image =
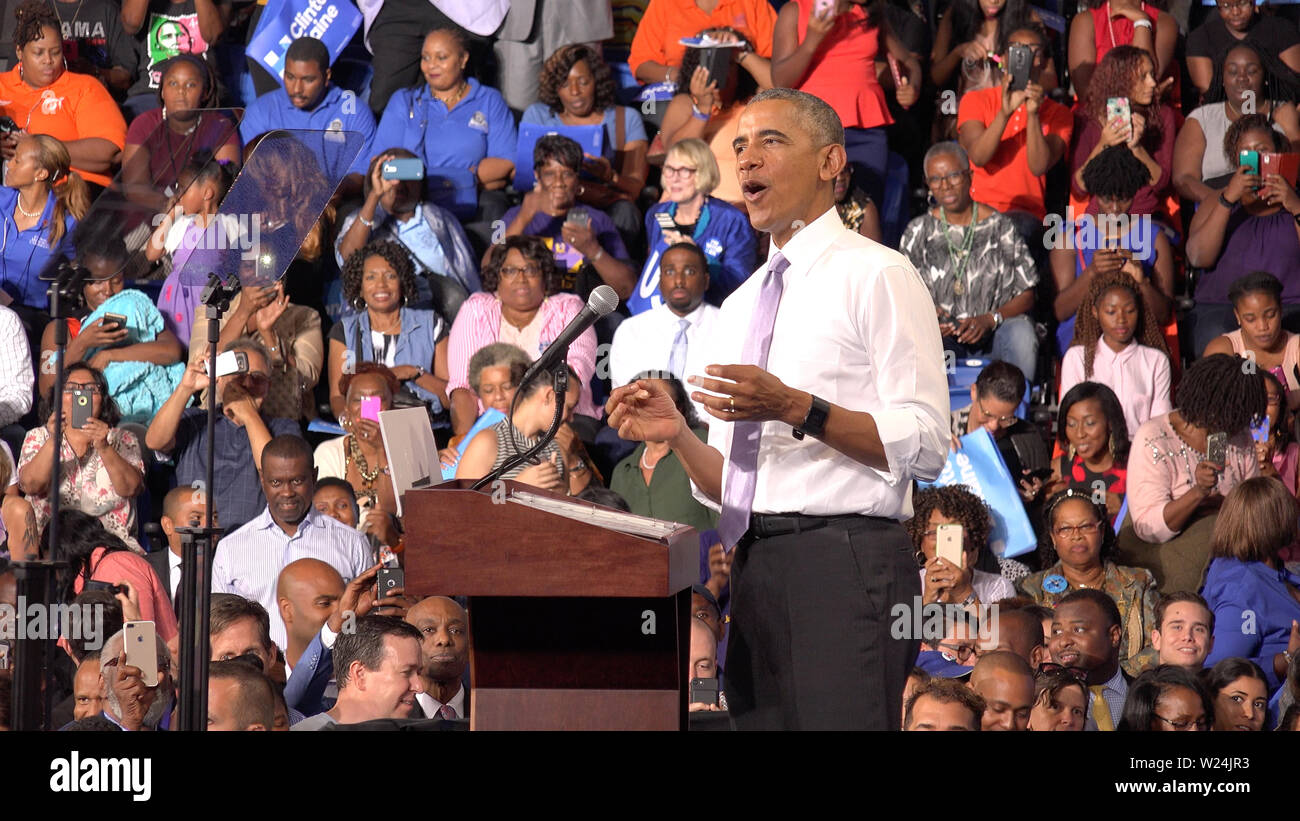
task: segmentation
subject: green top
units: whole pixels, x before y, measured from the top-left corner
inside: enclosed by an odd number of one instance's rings
[[[700,503],[693,497],[689,480],[684,467],[671,450],[655,466],[649,487],[645,482],[639,465],[645,450],[645,444],[641,442],[631,454],[615,466],[610,481],[610,488],[621,495],[628,503],[633,513],[692,526],[698,531],[716,528],[718,514]],[[703,442],[706,438],[706,432],[696,429],[695,433]]]

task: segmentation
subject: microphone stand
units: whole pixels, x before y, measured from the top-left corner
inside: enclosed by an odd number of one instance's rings
[[[498,480],[501,476],[515,467],[531,459],[543,450],[555,437],[562,422],[568,381],[568,366],[563,358],[552,367],[556,400],[555,413],[550,427],[534,446],[522,453],[517,453],[508,459],[498,468],[490,472],[472,485],[471,490],[480,490]],[[511,409],[511,418],[520,396],[526,393],[524,389],[530,379],[518,386]],[[509,416],[506,423],[514,426]],[[511,435],[513,442],[513,431]]]
[[[215,508],[213,499],[217,387],[216,370],[221,317],[229,308],[230,302],[240,289],[239,278],[232,276],[224,282],[215,274],[211,274],[200,299],[207,319],[208,364],[206,468],[203,489],[205,508],[204,527],[176,527],[182,542],[182,573],[177,597],[180,607],[180,652],[178,729],[185,731],[205,730],[207,722],[207,684],[209,664],[209,618],[211,587],[211,564],[215,542],[223,529],[214,526]]]
[[[54,329],[55,354],[54,363],[54,428],[51,436],[54,453],[49,494],[50,516],[47,526],[48,555],[13,563],[19,605],[34,601],[48,613],[61,591],[54,590],[57,572],[68,564],[60,560],[59,521],[61,505],[62,449],[64,441],[62,392],[65,372],[64,358],[68,341],[64,303],[75,300],[77,291],[89,272],[83,267],[60,263],[47,292]],[[16,673],[13,690],[13,720],[15,729],[31,731],[51,729],[53,686],[42,686],[49,658],[58,651],[52,646],[59,636],[55,635],[39,640],[16,636],[14,665]]]

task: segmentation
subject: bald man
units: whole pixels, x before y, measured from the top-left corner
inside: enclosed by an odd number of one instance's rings
[[[423,692],[416,695],[417,705],[425,718],[462,719],[468,717],[468,700],[462,679],[468,662],[469,646],[468,620],[465,610],[452,599],[444,597],[428,597],[407,611],[405,621],[421,632]]]
[[[1034,699],[1034,678],[1033,671],[1025,659],[1015,653],[1007,651],[995,651],[982,655],[971,673],[968,686],[985,701],[986,708],[981,718],[981,731],[1026,731]]]
[[[181,536],[176,529],[183,527],[200,527],[204,525],[206,509],[202,492],[190,486],[179,486],[168,492],[164,499],[160,526],[167,540],[168,550],[151,552],[146,557],[174,603],[180,583],[182,554]]]
[[[1041,663],[1050,661],[1040,620],[1034,612],[1024,609],[1007,610],[999,607],[996,635],[983,644],[985,650],[1008,651],[1020,657],[1035,671]]]
[[[303,653],[328,619],[336,603],[342,595],[345,587],[342,577],[330,564],[313,558],[301,558],[286,565],[277,579],[277,605],[287,633],[286,661],[291,668],[297,664]]]

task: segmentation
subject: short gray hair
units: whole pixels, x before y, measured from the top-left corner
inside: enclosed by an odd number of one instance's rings
[[[227,344],[223,350],[224,352],[239,351],[255,353],[261,356],[268,368],[271,364],[271,360],[269,352],[265,345],[258,339],[251,336],[242,336]]]
[[[844,127],[838,115],[832,107],[820,98],[806,92],[785,88],[772,88],[760,92],[751,99],[749,105],[770,100],[778,100],[788,102],[795,106],[805,127],[814,139],[818,148],[828,145],[845,145]]]
[[[970,170],[970,162],[966,150],[958,143],[954,141],[945,141],[936,144],[926,151],[923,161],[923,174],[934,157],[947,154],[954,157],[960,167],[964,170]]]

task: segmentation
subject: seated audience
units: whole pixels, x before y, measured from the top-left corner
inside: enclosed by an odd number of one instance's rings
[[[1112,522],[1118,516],[1126,493],[1127,463],[1130,445],[1124,414],[1114,392],[1106,386],[1095,382],[1080,382],[1068,390],[1060,401],[1057,422],[1057,445],[1062,452],[1053,466],[1053,474],[1047,486],[1050,495],[1067,490],[1088,496],[1104,488],[1107,521]]]
[[[860,188],[853,185],[851,168],[847,166],[836,177],[834,190],[837,211],[846,227],[878,242],[883,242],[883,230],[881,226],[879,210],[868,194]]]
[[[68,158],[60,169],[60,174],[67,174],[69,165],[83,179],[98,186],[108,186],[124,143],[126,124],[111,95],[96,77],[71,71],[62,57],[62,26],[59,16],[46,0],[24,0],[15,7],[16,28],[12,29],[17,61],[11,70],[0,75],[0,114],[13,120],[19,131],[0,135],[0,159],[7,162],[14,159],[19,142],[29,135],[43,135],[63,144]],[[58,105],[45,104],[47,99],[61,100]],[[59,181],[51,178],[52,185]]]
[[[276,583],[276,599],[277,609],[286,632],[284,659],[290,669],[297,664],[302,655],[326,622],[344,591],[343,579],[335,568],[326,562],[316,558],[304,557],[288,563],[281,571]]]
[[[126,33],[122,26],[119,4],[105,2],[86,5],[84,0],[58,0],[53,6],[62,23],[62,51],[71,71],[96,77],[116,100],[122,98],[133,80],[138,66],[138,56],[134,41]]]
[[[332,476],[319,476],[321,468],[317,465],[318,478],[313,496],[313,505],[317,511],[350,527],[355,527],[361,517],[356,493],[350,484],[344,479]]]
[[[1201,25],[1188,33],[1186,43],[1186,64],[1188,73],[1198,91],[1204,94],[1212,88],[1215,58],[1239,43],[1247,43],[1277,57],[1291,72],[1300,72],[1300,36],[1293,22],[1279,15],[1260,13],[1254,2],[1234,2],[1226,0],[1215,4],[1217,13],[1210,13]]]
[[[631,512],[643,516],[690,525],[700,532],[716,527],[718,514],[700,503],[692,494],[691,484],[685,468],[667,442],[640,442],[633,452],[615,466],[610,479],[610,489],[625,499]],[[685,386],[677,378],[653,372],[642,372],[629,382],[641,379],[649,380],[673,397],[674,403],[694,433],[703,441],[707,438],[707,430],[700,422],[689,400]]]
[[[534,168],[536,179],[533,189],[525,194],[522,204],[507,211],[503,218],[506,237],[523,234],[542,238],[550,248],[562,275],[560,290],[575,292],[585,299],[592,289],[603,282],[614,288],[622,301],[632,294],[636,275],[621,237],[612,220],[601,210],[579,205],[579,176],[582,169],[582,149],[575,141],[560,135],[547,135],[538,140],[534,149]]]
[[[1034,604],[1027,598],[1018,596],[994,602],[998,615],[998,631],[987,641],[983,642],[982,649],[985,654],[996,650],[1010,652],[1025,660],[1032,670],[1036,670],[1042,664],[1051,660],[1046,645],[1047,640],[1038,611],[1047,609]]]
[[[643,84],[666,83],[682,87],[690,82],[691,75],[680,70],[688,50],[680,41],[692,37],[709,26],[737,26],[740,35],[752,44],[749,61],[768,65],[772,54],[772,38],[777,15],[771,5],[763,0],[733,0],[723,3],[710,3],[706,0],[694,0],[690,4],[667,0],[650,0],[636,28],[628,61],[636,79]]]
[[[1274,371],[1262,371],[1261,375],[1267,391],[1267,411],[1262,419],[1252,423],[1252,436],[1261,475],[1281,480],[1293,496],[1297,491],[1297,483],[1300,479],[1300,445],[1294,439],[1294,415],[1286,405],[1286,392]],[[1289,560],[1291,551],[1287,550],[1285,555]]]
[[[439,718],[449,720],[469,718],[469,699],[463,680],[468,665],[470,641],[467,612],[451,598],[431,595],[406,611],[405,621],[421,633],[423,692],[416,694],[417,710],[412,717]]]
[[[1286,386],[1286,406],[1292,410],[1300,408],[1300,341],[1300,334],[1290,332],[1282,327],[1284,308],[1282,300],[1283,286],[1274,275],[1265,271],[1257,271],[1238,278],[1228,287],[1228,296],[1238,328],[1215,338],[1205,348],[1204,355],[1227,354],[1250,358],[1258,370],[1269,372]]]
[[[1174,54],[1179,32],[1178,22],[1167,12],[1142,0],[1090,0],[1088,14],[1082,10],[1071,20],[1068,43],[1068,67],[1073,86],[1081,99],[1089,95],[1094,74],[1101,73],[1101,64],[1112,50],[1127,46],[1145,51],[1154,62],[1153,76],[1163,78],[1172,71],[1176,72]]]
[[[659,280],[662,257],[670,246],[685,242],[697,246],[706,258],[708,278],[707,300],[716,307],[753,273],[755,262],[755,235],[746,215],[735,207],[710,195],[719,185],[718,166],[707,144],[698,139],[683,139],[668,150],[661,177],[666,198],[648,210],[644,221],[648,255],[636,288],[626,300],[627,308],[634,316],[663,304]],[[661,213],[671,218],[673,227],[667,231],[660,225]]]
[[[314,478],[311,449],[303,439],[293,435],[278,436],[266,445],[262,460],[261,483],[268,502],[263,512],[245,525],[224,537],[213,563],[212,590],[237,594],[259,603],[271,614],[270,638],[281,647],[287,646],[287,631],[277,606],[276,582],[284,566],[298,558],[309,557],[327,562],[345,578],[356,577],[372,564],[374,552],[366,538],[355,530],[317,512],[312,505]]]
[[[31,352],[23,322],[17,313],[5,306],[0,306],[0,349],[4,352],[0,357],[0,435],[6,443],[12,438],[16,438],[15,445],[20,444],[22,431],[18,421],[30,411],[33,401],[33,388],[35,380]]]
[[[452,403],[452,425],[455,436],[464,436],[485,408],[469,387],[468,366],[470,358],[483,347],[494,342],[508,342],[522,348],[531,359],[539,355],[584,307],[583,301],[574,294],[560,292],[560,275],[551,252],[539,237],[508,237],[491,249],[483,267],[483,293],[473,294],[465,303],[452,328],[448,349],[450,377],[447,387]],[[596,364],[596,334],[589,328],[574,341],[567,358],[580,378],[569,386],[570,394],[580,396],[576,413],[597,418],[601,415],[592,398],[590,383]]]
[[[1257,732],[1263,730],[1268,710],[1268,690],[1270,683],[1258,664],[1242,658],[1225,658],[1203,673],[1202,678],[1209,699],[1213,699],[1213,731],[1240,731]]]
[[[992,523],[987,505],[961,484],[920,490],[913,498],[914,515],[906,524],[914,548],[922,586],[922,603],[958,604],[970,608],[992,604],[1015,595],[1012,583],[1000,574],[987,572],[977,567],[986,551]],[[960,525],[964,561],[958,567],[936,553],[937,534],[940,525]]]
[[[1024,376],[1015,365],[1001,361],[994,361],[982,369],[971,389],[971,405],[953,409],[951,415],[952,449],[961,449],[960,438],[983,428],[992,435],[1012,477],[1021,477],[1031,471],[1049,467],[1049,456],[1041,435],[1031,423],[1017,417],[1017,410],[1024,400],[1027,388]],[[1041,480],[1022,478],[1019,483],[1022,496],[1031,499],[1037,495],[1042,485]]]
[[[1218,354],[1200,360],[1184,373],[1178,393],[1178,406],[1172,412],[1148,419],[1133,435],[1127,475],[1129,514],[1119,534],[1119,561],[1152,570],[1162,592],[1198,589],[1209,557],[1214,517],[1224,497],[1245,480],[1260,474],[1248,428],[1251,420],[1266,410],[1266,393],[1262,380],[1254,373],[1246,373],[1245,362],[1236,357]],[[1227,436],[1222,464],[1209,461],[1208,442],[1212,433]]]
[[[1083,679],[1062,668],[1041,670],[1035,677],[1035,694],[1027,729],[1031,731],[1084,731],[1089,703],[1089,694]]]
[[[1276,275],[1283,284],[1281,299],[1285,314],[1294,314],[1300,305],[1300,281],[1294,261],[1300,257],[1300,226],[1294,219],[1300,212],[1300,198],[1293,184],[1278,174],[1261,176],[1241,163],[1219,196],[1204,203],[1192,219],[1186,246],[1187,266],[1205,269],[1195,289],[1195,304],[1187,318],[1191,331],[1193,350],[1204,350],[1215,337],[1231,330],[1232,306],[1227,289],[1243,275],[1262,270]],[[1244,115],[1230,126],[1224,138],[1223,151],[1231,163],[1238,163],[1241,151],[1274,152],[1287,150],[1287,140],[1276,132],[1263,114]]]
[[[520,122],[548,126],[601,126],[603,130],[602,154],[598,157],[583,157],[583,170],[590,179],[584,181],[579,197],[580,202],[606,211],[627,243],[637,240],[641,220],[635,202],[645,184],[648,171],[646,156],[648,141],[643,121],[636,110],[616,104],[616,88],[612,73],[597,49],[583,43],[562,47],[549,57],[539,76],[538,102],[528,107]]]
[[[244,338],[227,345],[225,350],[243,352],[248,361],[248,372],[217,377],[217,399],[221,411],[216,419],[214,447],[215,456],[213,497],[227,533],[255,517],[267,505],[258,475],[263,450],[273,436],[298,433],[298,426],[292,420],[268,417],[261,409],[269,388],[269,354],[258,341]],[[177,484],[199,487],[196,483],[206,481],[207,443],[207,408],[186,408],[193,394],[209,387],[206,362],[191,363],[178,386],[151,422],[145,436],[146,447],[174,457]]]
[[[1151,630],[1151,646],[1157,652],[1159,665],[1177,665],[1196,671],[1201,670],[1214,644],[1215,616],[1203,598],[1194,592],[1178,591],[1161,597],[1154,611],[1154,619]]]
[[[995,651],[981,656],[975,665],[969,680],[969,686],[984,700],[986,707],[981,719],[981,731],[1027,731],[1034,700],[1034,673],[1028,663],[1013,653],[1002,651]]]
[[[1100,590],[1082,588],[1070,592],[1057,603],[1052,625],[1052,635],[1048,645],[1053,662],[1079,678],[1089,690],[1086,730],[1114,731],[1122,712],[1128,690],[1130,679],[1121,667],[1121,646],[1124,640],[1123,620],[1114,598]]]
[[[1206,731],[1214,717],[1214,707],[1210,697],[1195,674],[1184,667],[1175,665],[1163,665],[1141,673],[1130,685],[1121,719],[1116,729],[1120,731],[1154,732],[1173,731]]]
[[[958,98],[969,91],[996,86],[1000,80],[1002,71],[997,62],[1001,43],[1011,33],[1040,19],[1027,0],[1004,0],[996,5],[975,0],[955,0],[939,18],[935,31],[933,48],[930,54],[929,75],[934,84],[940,88],[956,87]],[[1054,66],[1049,63],[1052,78],[1056,74]]]
[[[295,731],[319,730],[331,724],[354,724],[377,719],[408,718],[417,706],[416,697],[424,691],[421,645],[423,634],[414,626],[394,616],[364,615],[355,620],[355,629],[339,634],[332,649],[338,684],[338,700],[330,711],[307,718],[290,728]]]
[[[1125,429],[1135,431],[1151,417],[1167,413],[1172,407],[1170,399],[1171,367],[1163,335],[1145,300],[1142,290],[1127,273],[1118,272],[1095,276],[1081,307],[1082,312],[1075,327],[1073,344],[1065,353],[1061,366],[1060,391],[1063,397],[1075,386],[1087,381],[1105,386],[1123,401]]]
[[[139,442],[135,433],[120,426],[121,415],[108,391],[108,384],[102,372],[81,361],[69,365],[57,394],[51,390],[42,408],[46,423],[27,432],[18,462],[19,485],[35,513],[38,526],[43,527],[50,514],[51,483],[55,456],[52,435],[54,427],[54,401],[62,402],[63,435],[59,494],[64,509],[80,511],[96,518],[107,530],[136,548],[136,498],[144,489],[144,465]],[[74,405],[89,402],[89,410],[83,425],[74,426]]]
[[[266,676],[241,660],[215,662],[209,665],[208,681],[206,731],[271,731],[275,723],[275,699],[272,684]]]
[[[904,706],[904,731],[979,731],[986,708],[984,700],[973,690],[961,682],[942,678],[935,678],[915,687]]]
[[[1286,136],[1290,142],[1300,141],[1300,122],[1294,101],[1300,89],[1292,72],[1279,63],[1275,52],[1265,52],[1252,40],[1243,40],[1226,51],[1215,66],[1216,78],[1205,94],[1204,103],[1192,111],[1180,129],[1175,142],[1173,161],[1173,183],[1179,194],[1198,203],[1214,198],[1236,169],[1235,157],[1226,157],[1221,149],[1224,136],[1230,125],[1248,113],[1263,113],[1272,123],[1272,127]],[[1202,58],[1188,58],[1189,68],[1202,61],[1207,64],[1206,83],[1210,77],[1208,68],[1213,51]],[[1300,57],[1300,38],[1296,38],[1297,56]]]
[[[522,349],[508,343],[498,342],[484,346],[469,359],[468,384],[474,396],[484,409],[464,436],[453,437],[452,444],[440,451],[444,479],[454,478],[456,465],[470,442],[478,432],[503,420],[513,400],[517,383],[526,373],[531,361]]]
[[[909,222],[899,247],[921,275],[935,303],[944,347],[962,357],[985,355],[1014,364],[1032,382],[1037,360],[1038,342],[1031,315],[1038,275],[1034,262],[1014,223],[991,207],[974,201],[971,196],[971,173],[966,151],[954,141],[936,144],[926,152],[924,164],[926,181],[936,206]]]
[[[341,385],[345,371],[355,370],[364,361],[386,366],[401,383],[401,390],[424,404],[436,416],[449,406],[447,374],[447,324],[435,311],[406,306],[418,292],[410,258],[397,243],[380,240],[356,251],[349,257],[342,274],[345,301],[352,309],[329,332],[329,356],[330,406],[336,416],[343,416],[346,400]]]
[[[513,172],[517,135],[514,118],[499,92],[464,74],[470,53],[465,35],[456,27],[438,27],[426,34],[421,53],[422,82],[415,87],[398,90],[388,100],[375,133],[374,146],[399,146],[415,153],[424,162],[427,195],[431,201],[463,219],[474,218],[488,222],[501,216],[500,204],[480,197],[477,190],[496,191],[505,187]]]
[[[1202,592],[1215,617],[1214,644],[1204,663],[1214,665],[1224,659],[1241,658],[1254,662],[1265,674],[1269,694],[1278,689],[1286,678],[1290,658],[1300,651],[1300,579],[1283,565],[1277,553],[1297,540],[1297,504],[1281,483],[1261,476],[1244,481],[1224,499],[1210,545],[1210,561]]]

